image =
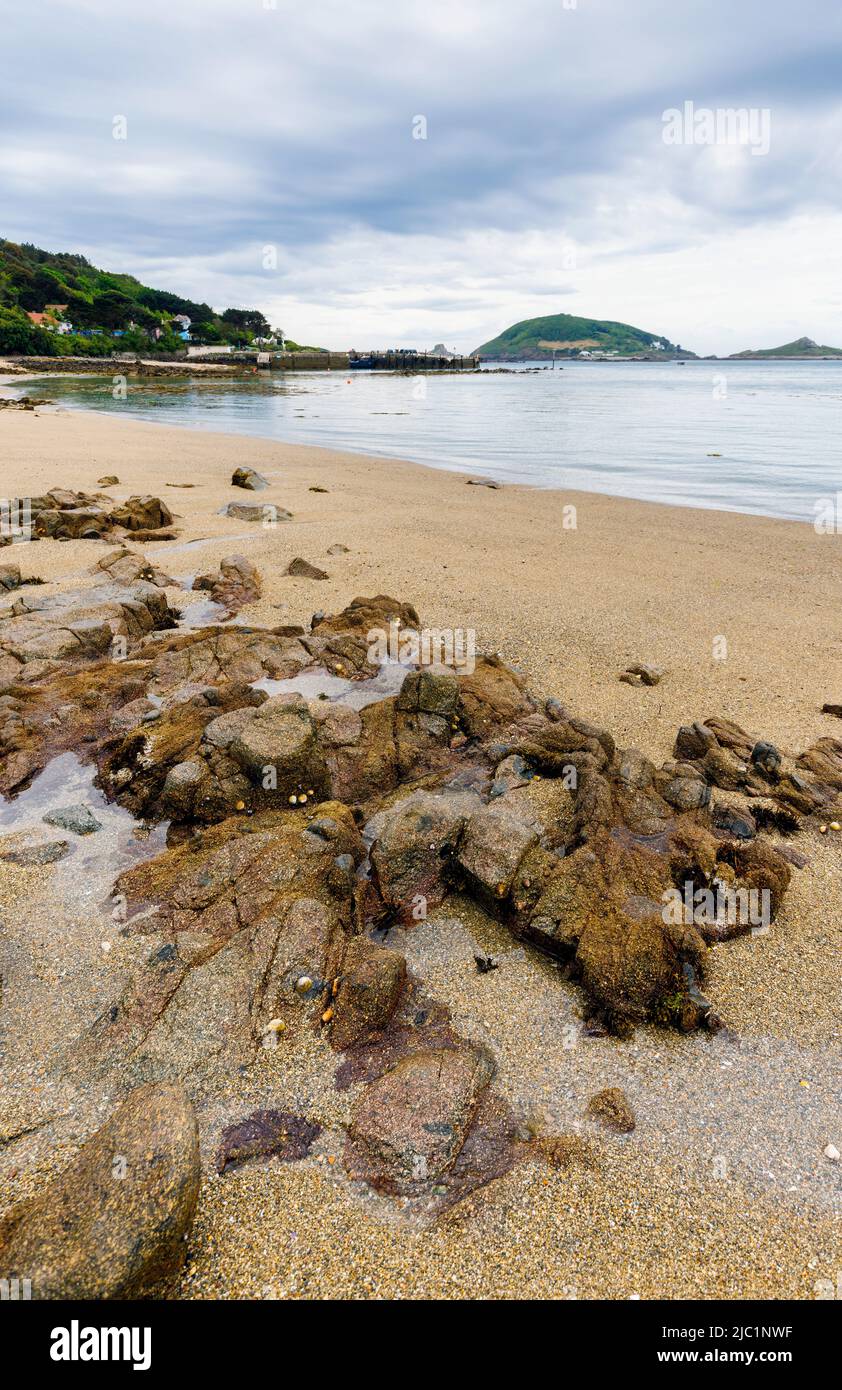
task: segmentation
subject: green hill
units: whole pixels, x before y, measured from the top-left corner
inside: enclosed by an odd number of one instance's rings
[[[243,346],[270,334],[270,327],[260,310],[229,309],[218,315],[208,304],[196,302],[176,293],[146,286],[132,276],[98,269],[81,255],[48,252],[29,244],[0,240],[0,352],[60,355],[79,353],[106,355],[116,349],[171,352],[185,345],[177,333],[185,327],[176,321],[177,314],[189,317],[191,342]],[[55,331],[60,323],[73,325],[73,333]],[[47,316],[42,324],[32,322],[31,313]]]
[[[767,349],[747,350],[737,353],[731,354],[729,360],[734,359],[799,358],[842,357],[842,349],[819,345],[807,337],[802,337],[792,342],[775,348]]]
[[[585,352],[664,356],[693,356],[665,338],[622,323],[589,319],[565,314],[558,314],[521,321],[513,325],[498,336],[475,350],[483,358],[500,361],[551,358],[554,351],[557,356],[573,357]]]

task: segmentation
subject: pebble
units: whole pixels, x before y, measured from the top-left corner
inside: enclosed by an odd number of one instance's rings
[[[840,1152],[834,1144],[829,1143],[823,1151],[825,1156],[833,1161],[838,1161],[840,1158]]]

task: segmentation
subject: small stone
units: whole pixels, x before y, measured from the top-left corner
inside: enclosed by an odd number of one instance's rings
[[[78,804],[60,808],[44,815],[42,819],[46,823],[82,836],[97,832],[102,829],[102,825],[87,806]]]
[[[842,827],[839,822],[835,821],[830,823],[830,829],[835,832],[839,832]]]
[[[329,578],[328,574],[324,571],[301,557],[295,557],[290,563],[286,571],[286,574],[293,577],[304,577],[317,580],[325,580]]]
[[[299,994],[304,995],[308,993],[313,987],[313,981],[311,977],[305,975],[296,979],[295,988]]]
[[[750,760],[753,766],[769,781],[778,781],[782,760],[779,750],[771,743],[760,741],[754,745],[750,755]]]
[[[0,860],[25,867],[45,865],[56,861],[62,858],[68,853],[69,845],[66,840],[59,840],[40,845],[30,846],[0,854]]]
[[[636,1128],[636,1118],[625,1094],[620,1088],[612,1087],[596,1093],[588,1103],[588,1114],[599,1121],[608,1128],[618,1133],[630,1133]]]
[[[639,682],[651,687],[658,684],[663,678],[666,672],[661,668],[645,664],[632,664],[621,674],[620,679],[630,684],[635,683],[634,678],[637,677]]]
[[[577,1166],[590,1169],[597,1168],[596,1154],[590,1142],[576,1134],[562,1134],[550,1136],[539,1135],[533,1140],[536,1150],[552,1167],[563,1171]]]
[[[830,1143],[823,1150],[825,1156],[833,1161],[839,1161],[840,1157],[840,1151],[834,1144]]]
[[[251,523],[260,523],[285,522],[293,519],[293,514],[286,509],[269,504],[250,504],[229,502],[224,510],[226,516]]]
[[[240,467],[235,470],[232,476],[231,482],[233,486],[249,490],[261,490],[269,486],[268,481],[253,469]]]
[[[0,589],[7,591],[11,591],[20,587],[22,582],[20,569],[17,565],[5,564],[0,566]]]

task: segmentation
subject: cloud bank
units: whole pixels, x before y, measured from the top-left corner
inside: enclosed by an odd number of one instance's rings
[[[821,0],[681,0],[429,0],[388,5],[384,0],[321,0],[307,8],[280,0],[150,0],[134,10],[103,0],[31,0],[6,7],[0,91],[0,234],[59,250],[80,250],[98,264],[218,305],[255,305],[296,340],[340,347],[428,346],[442,339],[467,351],[518,319],[561,311],[625,320],[706,353],[769,345],[806,333],[820,341],[842,344],[842,12]],[[748,144],[665,144],[663,112],[689,101],[707,110],[768,111],[770,148],[758,158]]]

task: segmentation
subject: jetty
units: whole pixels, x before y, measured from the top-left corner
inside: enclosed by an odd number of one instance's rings
[[[349,368],[388,371],[408,372],[480,370],[480,355],[463,356],[450,354],[442,355],[405,349],[392,349],[384,351],[373,351],[366,353],[360,353],[353,351],[349,354]]]
[[[129,352],[100,357],[60,356],[53,357],[10,355],[0,360],[0,371],[14,373],[108,374],[116,370],[132,375],[171,376],[181,375],[208,376],[226,376],[258,371],[329,371],[366,370],[412,374],[434,372],[479,371],[480,356],[446,356],[406,350],[358,352],[244,350],[227,352],[202,349],[149,357]]]

